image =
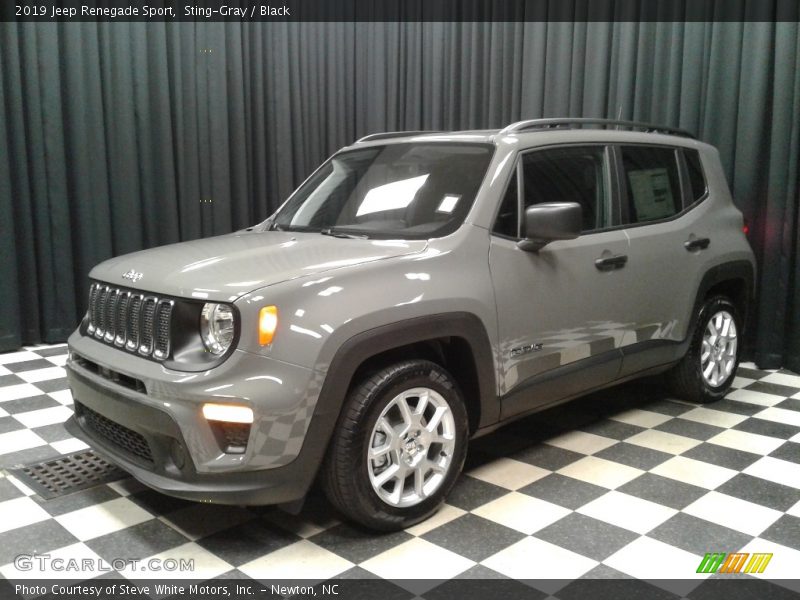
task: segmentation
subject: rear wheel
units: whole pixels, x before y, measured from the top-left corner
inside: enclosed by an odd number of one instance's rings
[[[426,518],[437,510],[452,487],[462,467],[467,447],[467,417],[461,395],[453,378],[443,368],[429,361],[411,360],[386,367],[355,386],[350,393],[334,435],[323,472],[323,485],[330,500],[346,516],[373,529],[386,530],[402,529]]]
[[[667,375],[667,381],[673,391],[678,397],[698,403],[707,403],[721,399],[728,391],[735,375],[739,362],[741,346],[739,336],[741,329],[741,322],[735,305],[725,296],[716,296],[707,300],[701,309],[689,349],[683,359]]]

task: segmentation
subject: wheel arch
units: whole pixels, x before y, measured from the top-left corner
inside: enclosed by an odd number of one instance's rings
[[[411,357],[428,359],[449,370],[458,383],[467,403],[471,431],[496,421],[499,416],[499,405],[497,401],[495,371],[491,344],[486,330],[478,317],[469,312],[455,312],[430,315],[402,320],[362,332],[350,338],[339,347],[328,369],[320,396],[320,402],[335,402],[337,417],[345,396],[354,382],[388,364]]]
[[[704,275],[699,285],[692,314],[689,335],[694,331],[701,307],[710,298],[716,295],[724,295],[730,298],[740,313],[743,333],[747,331],[754,294],[754,284],[755,270],[753,264],[746,260],[738,260],[717,265],[708,270]]]
[[[368,364],[369,359],[408,347],[416,347],[447,338],[462,340],[463,348],[468,348],[473,361],[476,381],[475,396],[465,396],[467,403],[477,402],[477,406],[467,406],[468,414],[477,407],[480,416],[475,418],[475,429],[494,423],[499,419],[500,405],[497,398],[494,361],[488,334],[479,318],[472,313],[454,312],[412,318],[392,323],[361,332],[346,340],[337,350],[321,382],[321,389],[301,453],[304,463],[307,487],[315,480],[333,432],[339,420],[345,397],[361,367]],[[471,416],[470,428],[473,432]]]
[[[451,348],[450,361],[458,359],[462,362],[443,364],[445,368],[464,368],[468,378],[471,372],[476,386],[461,379],[462,372],[452,374],[462,389],[470,418],[470,432],[497,421],[500,415],[500,404],[497,400],[494,360],[488,333],[478,317],[466,311],[428,315],[401,320],[361,332],[349,338],[339,346],[325,373],[308,436],[313,436],[314,447],[321,456],[328,443],[338,420],[347,393],[357,376],[395,359],[400,360],[409,357],[411,350],[422,352],[415,358],[426,358],[442,365],[442,340],[450,340]]]
[[[737,261],[720,264],[706,272],[697,293],[689,330],[686,340],[680,345],[686,347],[681,354],[680,359],[668,373],[666,383],[676,396],[700,404],[716,401],[724,396],[735,373],[730,373],[715,387],[713,382],[709,381],[703,371],[701,347],[701,338],[704,333],[698,325],[702,310],[712,299],[722,296],[734,304],[736,311],[740,313],[741,335],[745,331],[751,299],[753,295],[754,265],[748,261]],[[741,354],[741,344],[735,360],[734,367]]]

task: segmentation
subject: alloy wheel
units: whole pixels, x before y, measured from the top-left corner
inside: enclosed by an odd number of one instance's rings
[[[420,387],[406,390],[394,397],[384,409],[373,427],[367,452],[367,465],[372,488],[385,503],[399,508],[417,505],[436,492],[443,482],[452,463],[456,442],[454,417],[450,407],[442,395],[430,388]]]
[[[701,370],[704,381],[712,387],[719,387],[730,377],[736,364],[738,341],[736,323],[731,313],[725,310],[720,310],[709,319],[702,338],[701,355]]]

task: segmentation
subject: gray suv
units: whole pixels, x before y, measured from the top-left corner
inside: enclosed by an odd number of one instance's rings
[[[461,471],[469,441],[509,421],[597,389],[642,376],[663,373],[678,397],[701,403],[722,398],[734,377],[754,281],[754,260],[715,149],[679,130],[632,122],[585,119],[542,119],[514,123],[501,130],[384,133],[367,136],[329,158],[263,223],[235,233],[138,252],[108,260],[91,270],[88,313],[69,340],[68,375],[76,407],[68,429],[149,487],[181,498],[229,504],[283,504],[296,509],[318,477],[330,500],[346,516],[376,530],[402,529],[431,515],[442,503]]]

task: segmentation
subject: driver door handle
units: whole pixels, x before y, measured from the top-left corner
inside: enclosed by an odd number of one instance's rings
[[[710,238],[696,238],[688,240],[684,244],[684,246],[687,251],[703,250],[709,247],[710,242]]]
[[[626,264],[628,259],[627,255],[615,255],[612,256],[601,258],[595,260],[595,265],[598,270],[605,271],[609,271],[623,268]]]

